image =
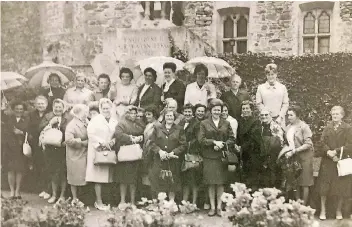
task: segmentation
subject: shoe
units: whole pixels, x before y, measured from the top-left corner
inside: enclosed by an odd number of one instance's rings
[[[216,213],[214,209],[212,209],[208,212],[208,216],[210,216],[211,217],[216,215]]]
[[[222,217],[222,210],[221,209],[217,209],[216,214],[218,217]]]
[[[109,204],[108,206],[104,204],[100,205],[98,205],[95,201],[94,206],[95,208],[102,211],[108,211],[110,208]]]
[[[56,201],[56,204],[60,204],[61,202],[65,202],[65,198],[61,197]]]
[[[119,210],[124,211],[126,209],[127,205],[126,203],[119,203],[118,208]]]
[[[210,209],[210,205],[205,203],[204,206],[204,210],[209,210]]]
[[[23,198],[20,196],[15,196],[14,199],[22,200],[21,199]]]
[[[320,214],[319,219],[322,220],[326,220],[326,215],[324,214]]]
[[[40,199],[41,198],[44,198],[44,195],[47,193],[43,191],[39,194]]]
[[[341,215],[336,215],[336,220],[342,220],[343,218],[343,216]]]
[[[71,202],[71,204],[72,206],[83,207],[85,206],[83,202],[82,202],[78,199],[73,199]]]
[[[51,204],[55,203],[55,202],[57,198],[53,196],[48,199],[48,203]]]
[[[51,195],[45,192],[44,193],[43,198],[45,200],[49,200],[47,199],[51,198]]]

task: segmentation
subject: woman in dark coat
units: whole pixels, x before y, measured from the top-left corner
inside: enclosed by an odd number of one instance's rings
[[[42,90],[41,93],[44,96],[48,99],[48,109],[51,110],[52,108],[53,101],[56,99],[63,99],[64,96],[66,91],[65,90],[62,86],[63,85],[61,79],[59,75],[55,73],[51,73],[48,78],[48,83],[50,86],[51,87]]]
[[[7,122],[4,123],[4,127],[1,132],[6,136],[2,139],[6,139],[1,142],[5,144],[4,145],[2,152],[4,152],[5,168],[8,173],[8,180],[11,192],[10,191],[11,198],[21,198],[20,192],[22,179],[23,174],[28,170],[28,158],[23,154],[23,150],[22,146],[25,140],[25,136],[28,132],[29,120],[28,118],[24,117],[25,105],[20,101],[16,101],[10,105],[15,115],[7,117]]]
[[[181,126],[174,124],[175,116],[176,113],[172,111],[165,111],[164,114],[165,123],[155,125],[151,138],[150,147],[150,151],[154,154],[153,156],[152,167],[150,173],[150,178],[152,190],[154,193],[164,192],[168,193],[169,200],[175,200],[175,192],[181,189],[180,171],[181,163],[180,159],[186,150],[186,139],[184,130]]]
[[[137,111],[137,107],[131,107],[126,114],[121,120],[116,127],[115,137],[117,142],[117,154],[122,146],[137,144],[141,145],[143,141],[143,134],[145,126],[142,120],[136,119]],[[142,163],[140,159],[139,161],[127,162],[118,162],[115,169],[115,181],[120,184],[121,201],[119,207],[126,203],[125,199],[128,185],[130,189],[130,193],[131,203],[135,205],[135,199],[137,182],[138,178],[139,169]]]
[[[258,189],[258,177],[260,177],[262,161],[260,157],[260,152],[261,130],[260,121],[253,117],[253,113],[254,105],[249,101],[243,101],[241,105],[241,116],[239,119],[239,123],[237,139],[237,143],[241,148],[242,158],[241,156],[242,165],[242,169],[239,171],[242,171],[240,178],[246,185],[254,190]]]
[[[224,185],[227,182],[228,168],[222,161],[222,151],[234,145],[234,137],[232,129],[229,122],[221,118],[223,102],[218,99],[213,99],[210,103],[210,107],[211,117],[205,120],[200,123],[200,130],[198,136],[198,141],[202,147],[201,150],[203,158],[203,175],[204,183],[208,185],[208,191],[211,208],[208,214],[210,216],[216,215],[221,216],[221,210],[222,206],[221,197],[224,191]],[[215,212],[215,198],[217,198],[217,209]]]
[[[40,138],[40,142],[44,149],[44,156],[48,167],[47,171],[51,181],[52,187],[52,195],[47,202],[54,203],[58,199],[57,203],[65,200],[64,196],[66,189],[67,184],[66,177],[67,174],[66,169],[66,149],[64,141],[65,141],[65,132],[66,126],[68,122],[68,114],[66,114],[66,107],[63,100],[59,99],[55,99],[53,102],[53,111],[45,115],[41,122],[39,126],[40,131],[44,131],[51,128],[58,128],[62,133],[62,141],[61,146],[57,147],[57,146],[43,144]],[[57,195],[59,184],[61,189],[59,199]]]
[[[200,146],[197,138],[199,130],[200,122],[196,117],[193,117],[193,106],[190,104],[186,104],[183,108],[183,114],[185,117],[185,123],[184,127],[186,136],[187,145],[187,149],[186,153],[200,156]],[[199,168],[193,169],[188,170],[183,172],[182,176],[184,188],[183,189],[183,200],[187,202],[190,193],[190,189],[192,189],[192,203],[195,204],[197,203],[198,192],[198,188],[201,183],[202,177],[201,179],[202,174],[201,165]]]
[[[342,159],[347,158],[348,156],[352,157],[352,127],[343,121],[344,113],[343,107],[336,106],[331,109],[332,122],[327,125],[323,131],[321,139],[322,147],[318,155],[322,157],[321,165],[317,182],[321,198],[321,207],[320,220],[326,220],[326,202],[327,196],[337,196],[338,200],[337,202],[336,219],[342,219],[342,210],[343,200],[347,200],[351,197],[352,185],[352,177],[351,175],[340,177],[338,176],[337,167],[337,162],[340,157],[341,149],[343,146],[343,154]]]

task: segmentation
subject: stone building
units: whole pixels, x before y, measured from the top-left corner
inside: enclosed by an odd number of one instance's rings
[[[52,54],[57,58],[58,62],[78,68],[88,66],[96,54],[103,53],[117,60],[124,58],[132,58],[138,60],[149,56],[170,55],[170,49],[173,45],[184,51],[190,57],[201,56],[207,53],[229,53],[262,52],[271,55],[300,55],[306,53],[318,53],[348,51],[352,51],[352,1],[339,2],[327,1],[323,2],[303,1],[298,2],[290,1],[273,2],[269,1],[235,1],[223,2],[201,1],[175,2],[141,2],[135,1],[125,2],[121,1],[117,2],[104,1],[94,2],[1,2],[1,46],[2,70],[14,70],[20,72],[41,61],[49,46]]]

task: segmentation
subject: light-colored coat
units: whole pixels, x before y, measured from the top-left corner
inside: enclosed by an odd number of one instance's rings
[[[94,165],[94,161],[95,153],[99,147],[99,143],[109,143],[113,138],[115,131],[116,126],[118,122],[115,118],[110,118],[109,122],[107,122],[104,116],[99,114],[92,119],[89,123],[87,128],[89,144],[88,145],[87,167],[86,174],[86,182],[105,183],[111,183],[113,180],[113,168],[110,166],[100,166]]]
[[[82,186],[86,184],[85,179],[86,174],[87,158],[87,143],[88,138],[86,125],[81,121],[75,118],[69,122],[66,128],[65,134],[66,152],[67,176],[68,183],[71,185]]]

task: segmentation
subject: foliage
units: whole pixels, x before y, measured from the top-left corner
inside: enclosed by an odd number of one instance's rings
[[[241,227],[249,226],[254,227],[309,227],[317,225],[317,223],[314,219],[315,210],[309,207],[303,205],[299,202],[290,200],[287,204],[284,197],[280,196],[281,192],[274,188],[268,188],[260,189],[253,193],[244,184],[236,183],[231,185],[232,188],[235,195],[224,193],[222,196],[222,200],[226,205],[226,212],[223,214],[232,222],[234,226]]]
[[[20,200],[3,200],[2,203],[2,226],[13,227],[21,226],[22,227],[83,227],[84,223],[85,213],[84,207],[80,207],[75,204],[71,204],[70,200],[64,201],[51,207],[46,207],[38,211],[28,206],[23,206],[28,203]]]
[[[170,56],[174,58],[178,59],[184,62],[187,62],[189,60],[188,55],[188,53],[187,53],[181,49],[177,46],[176,45],[174,39],[171,34],[171,31],[169,31],[168,34],[169,41],[171,45],[170,52]]]
[[[196,227],[201,226],[196,222],[196,218],[192,219],[188,218],[186,219],[182,214],[189,214],[197,209],[195,206],[185,202],[179,208],[174,201],[170,201],[166,200],[166,193],[159,193],[158,199],[152,200],[148,200],[144,198],[138,203],[139,209],[135,206],[128,204],[124,208],[119,207],[124,211],[121,215],[121,211],[117,209],[113,209],[108,219],[108,223],[110,224],[110,227],[120,227],[124,226],[133,227],[164,227],[168,226],[177,227]],[[181,215],[178,214],[181,212]]]

